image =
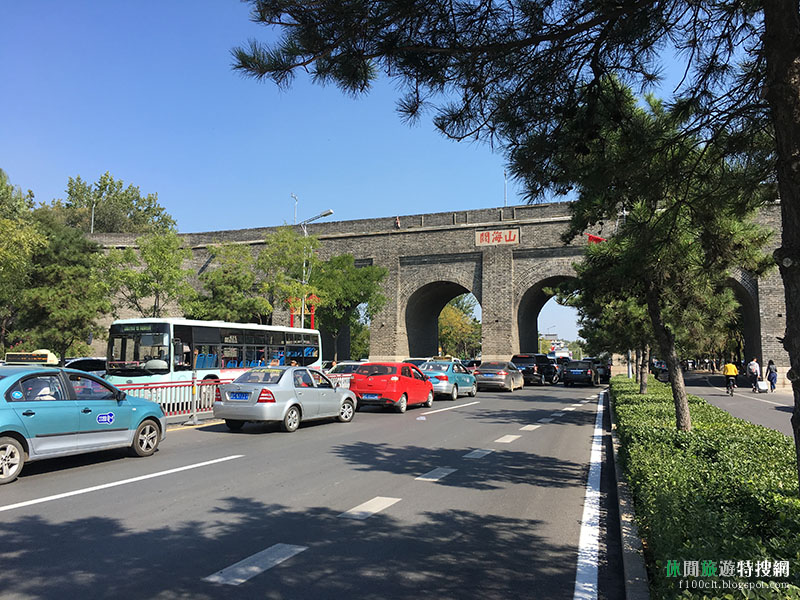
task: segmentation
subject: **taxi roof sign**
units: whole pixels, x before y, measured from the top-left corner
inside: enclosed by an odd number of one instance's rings
[[[5,363],[8,365],[32,365],[36,364],[49,365],[58,365],[59,361],[56,355],[48,350],[37,350],[33,352],[10,352],[5,354]]]

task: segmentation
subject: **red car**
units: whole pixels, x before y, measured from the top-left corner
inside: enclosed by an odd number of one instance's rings
[[[350,391],[355,392],[358,398],[358,406],[372,405],[377,406],[393,406],[396,412],[403,413],[409,405],[421,404],[428,407],[432,406],[434,393],[432,383],[414,365],[407,363],[382,363],[365,363],[358,367],[352,376],[350,383]]]

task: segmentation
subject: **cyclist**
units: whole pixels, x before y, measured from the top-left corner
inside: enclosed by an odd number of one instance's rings
[[[736,377],[738,374],[738,368],[734,365],[732,361],[727,361],[723,368],[723,374],[726,379],[726,390],[729,395],[733,395],[733,390],[735,386]]]

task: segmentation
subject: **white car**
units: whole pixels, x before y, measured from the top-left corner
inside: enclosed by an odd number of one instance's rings
[[[342,422],[349,422],[353,419],[357,405],[356,395],[347,389],[335,385],[328,377],[317,370],[303,367],[284,367],[274,366],[253,368],[239,376],[232,383],[219,386],[213,409],[215,418],[224,419],[227,426],[231,431],[238,431],[247,422],[279,422],[285,432],[294,432],[302,421],[335,418]]]

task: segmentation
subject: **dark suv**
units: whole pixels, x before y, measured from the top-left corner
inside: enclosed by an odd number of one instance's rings
[[[555,384],[558,380],[558,369],[545,354],[519,354],[513,356],[511,360],[522,372],[524,378],[525,384],[537,383],[542,385],[546,382]]]

